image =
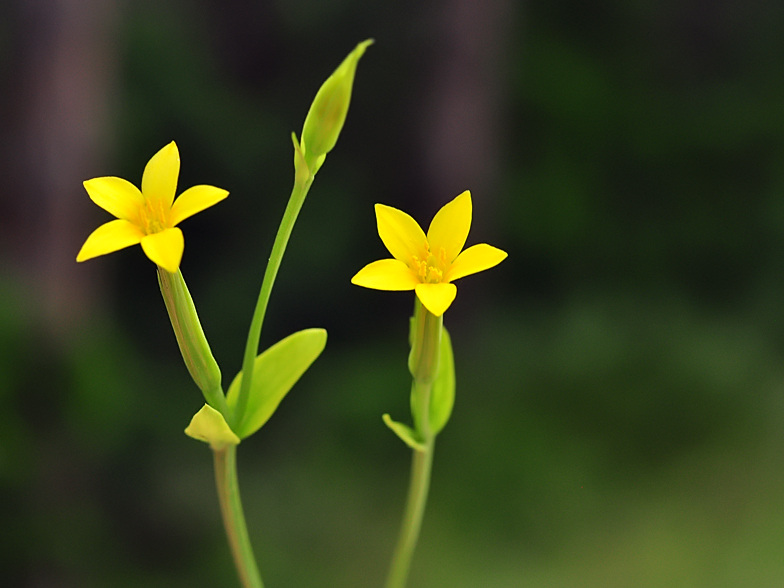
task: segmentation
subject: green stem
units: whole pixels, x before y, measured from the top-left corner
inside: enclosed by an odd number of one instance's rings
[[[262,285],[252,319],[249,331],[243,358],[241,383],[233,420],[238,422],[229,423],[233,428],[238,424],[244,414],[253,375],[254,360],[258,352],[261,329],[274,282],[282,261],[283,256],[294,225],[314,178],[313,174],[300,181],[296,181],[277,233],[265,272]]]
[[[223,521],[241,584],[243,588],[264,588],[254,556],[248,533],[240,497],[236,466],[236,446],[232,445],[220,450],[214,450],[214,463],[217,489]]]
[[[406,508],[398,541],[393,556],[385,588],[404,588],[406,583],[414,550],[416,546],[423,518],[428,495],[430,481],[435,440],[432,438],[426,443],[424,451],[413,451],[411,477]]]
[[[400,534],[394,551],[387,581],[386,588],[405,588],[411,562],[418,539],[428,496],[432,466],[435,438],[430,426],[430,401],[433,382],[438,371],[439,350],[443,329],[443,316],[436,317],[426,310],[417,297],[415,305],[411,334],[411,350],[408,363],[413,377],[412,396],[412,410],[416,432],[425,445],[423,450],[413,450],[410,485]]]

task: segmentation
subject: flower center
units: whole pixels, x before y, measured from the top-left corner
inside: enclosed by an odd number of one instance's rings
[[[167,228],[169,228],[168,215],[162,202],[145,198],[145,204],[140,208],[139,217],[139,228],[147,235],[149,235],[161,232]]]
[[[446,254],[444,248],[440,248],[439,255],[435,256],[428,247],[426,258],[422,259],[417,256],[412,256],[412,268],[416,273],[422,283],[441,283],[446,270]]]

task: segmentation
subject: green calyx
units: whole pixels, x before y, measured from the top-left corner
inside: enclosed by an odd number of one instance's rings
[[[205,404],[194,416],[189,425],[184,432],[192,438],[208,443],[213,450],[220,451],[229,446],[240,444],[240,439],[231,429],[224,418],[222,414],[207,404]]]
[[[437,374],[429,389],[429,394],[427,416],[430,435],[435,436],[444,428],[450,417],[454,405],[455,393],[455,373],[453,353],[450,336],[444,327],[440,341]],[[423,401],[419,398],[420,390],[415,384],[412,388],[411,399],[411,408],[415,423],[421,423],[423,419],[422,408]]]
[[[170,273],[160,267],[158,273],[159,283],[162,294],[183,359],[192,378],[210,405],[226,415],[226,404],[221,385],[221,373],[219,367],[212,354],[202,328],[193,302],[180,270],[175,273]]]
[[[444,327],[442,316],[437,317],[425,309],[420,301],[416,299],[414,315],[410,324],[410,351],[408,365],[413,378],[410,399],[414,427],[393,421],[389,415],[383,415],[384,423],[402,440],[415,451],[424,451],[426,447],[445,426],[450,418],[455,399],[455,375],[454,360],[450,336]]]

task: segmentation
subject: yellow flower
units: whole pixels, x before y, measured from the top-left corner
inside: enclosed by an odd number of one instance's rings
[[[507,257],[506,252],[486,244],[475,245],[462,251],[470,229],[472,214],[471,192],[465,191],[438,211],[433,219],[426,235],[412,217],[397,209],[379,204],[374,205],[379,235],[394,259],[385,259],[369,263],[352,278],[352,283],[364,287],[382,290],[415,290],[417,296],[426,309],[435,316],[441,316],[451,304],[456,295],[456,287],[452,281],[493,267]]]
[[[140,243],[147,257],[166,271],[173,273],[179,268],[184,249],[184,238],[181,230],[176,227],[180,222],[226,198],[229,192],[212,186],[203,185],[195,186],[187,190],[174,201],[180,166],[179,152],[175,143],[171,142],[154,155],[147,164],[143,173],[141,190],[126,180],[116,177],[101,177],[85,181],[84,186],[94,203],[118,218],[99,226],[87,239],[76,257],[77,263]]]

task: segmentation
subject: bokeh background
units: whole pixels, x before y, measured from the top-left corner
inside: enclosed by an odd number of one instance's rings
[[[439,438],[430,499],[410,587],[780,587],[784,583],[784,5],[777,0],[427,1],[7,0],[0,8],[0,586],[50,588],[235,586],[236,579],[220,522],[209,450],[181,433],[203,401],[181,362],[151,264],[137,247],[79,265],[73,259],[88,233],[110,216],[89,202],[81,181],[114,174],[138,183],[149,156],[174,139],[182,154],[181,188],[204,182],[231,190],[227,201],[185,222],[186,250],[182,267],[226,382],[236,373],[263,270],[293,179],[290,131],[299,131],[316,89],[359,40],[377,39],[360,63],[348,123],[310,193],[278,278],[262,337],[263,348],[301,327],[328,328],[329,346],[263,429],[239,448],[240,479],[254,545],[268,586],[380,587],[398,529],[408,479],[409,451],[381,424],[381,413],[408,420],[407,325],[412,296],[353,288],[349,277],[385,252],[375,232],[373,204],[379,201],[408,211],[425,225],[442,204],[468,188],[474,195],[474,226],[468,243],[488,242],[509,251],[509,258],[492,272],[464,279],[446,321],[455,345],[459,385],[453,419]]]

